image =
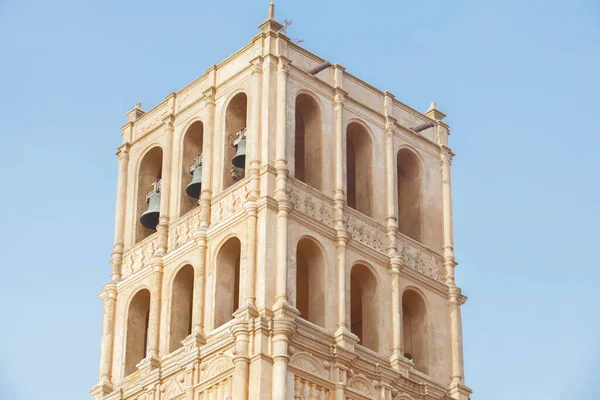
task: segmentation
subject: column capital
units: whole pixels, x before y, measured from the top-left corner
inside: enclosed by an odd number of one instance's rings
[[[250,63],[252,67],[252,74],[262,74],[262,68],[263,58],[260,56],[258,56],[250,61]]]
[[[291,63],[291,60],[284,56],[279,55],[281,56],[278,56],[278,73],[283,73],[288,74]]]
[[[124,142],[124,143],[120,145],[117,149],[116,154],[120,162],[122,160],[128,161],[129,159],[129,153],[131,146],[132,145],[128,142]]]

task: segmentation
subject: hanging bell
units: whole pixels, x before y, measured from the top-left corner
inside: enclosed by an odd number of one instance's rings
[[[202,178],[202,154],[198,154],[195,158],[193,163],[190,169],[190,173],[192,177],[191,183],[187,184],[186,191],[187,195],[193,198],[197,199],[200,197]]]
[[[232,159],[233,166],[241,169],[245,169],[246,151],[246,128],[244,128],[237,133],[237,137],[234,142],[233,146],[236,152],[236,153]]]
[[[140,217],[140,223],[145,227],[149,229],[155,230],[158,223],[160,212],[160,201],[161,197],[160,190],[160,179],[152,184],[153,189],[146,197],[146,201],[148,204],[148,209]]]

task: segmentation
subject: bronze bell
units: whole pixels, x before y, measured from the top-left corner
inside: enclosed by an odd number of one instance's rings
[[[237,137],[234,142],[233,146],[236,152],[236,153],[232,159],[233,166],[238,168],[245,169],[246,151],[246,129],[245,127],[237,133]]]
[[[193,163],[190,169],[190,173],[192,177],[191,182],[187,185],[186,190],[187,195],[193,198],[197,199],[200,197],[202,178],[202,154],[198,154],[195,158]]]
[[[160,179],[152,184],[153,189],[146,197],[146,201],[148,204],[148,209],[140,217],[140,223],[145,227],[149,229],[155,230],[158,223],[160,212],[160,202],[161,198],[160,191]]]

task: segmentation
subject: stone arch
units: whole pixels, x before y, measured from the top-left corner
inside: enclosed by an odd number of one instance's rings
[[[356,375],[351,377],[348,381],[347,387],[366,396],[373,399],[376,395],[376,391],[372,383],[362,375]]]
[[[169,352],[172,352],[182,347],[182,342],[187,336],[191,334],[192,326],[192,315],[194,280],[194,268],[189,263],[179,269],[172,282],[170,320],[169,343]]]
[[[293,354],[290,360],[290,365],[294,366],[299,369],[309,372],[315,375],[323,378],[327,378],[326,372],[322,364],[313,356],[309,353],[305,352],[298,352]]]
[[[409,395],[405,393],[403,393],[398,395],[393,399],[396,400],[412,400],[412,397]]]
[[[325,253],[322,246],[315,238],[308,236],[304,236],[298,240],[296,248],[296,307],[300,312],[301,317],[321,327],[325,327],[325,314],[326,310],[325,303]]]
[[[399,150],[396,157],[397,179],[398,201],[398,221],[399,231],[405,235],[417,241],[422,242],[423,216],[423,182],[421,162],[415,152],[408,148],[404,147]]]
[[[237,181],[232,177],[232,160],[235,155],[235,151],[233,145],[238,132],[247,127],[248,107],[248,95],[243,91],[239,91],[230,98],[225,109],[225,118],[224,123],[225,127],[224,154],[225,155],[223,177],[223,188],[225,189]],[[246,166],[245,168],[237,170],[238,174],[238,180],[244,178]]]
[[[360,344],[374,351],[379,351],[379,310],[378,306],[379,302],[377,274],[373,270],[367,263],[361,262],[357,262],[352,266],[350,276],[350,310],[351,332],[358,336]]]
[[[366,125],[358,120],[351,120],[346,128],[346,164],[347,202],[349,206],[373,218],[373,184],[372,137]]]
[[[323,167],[322,114],[320,105],[314,96],[304,91],[302,91],[297,94],[295,101],[295,144],[294,148],[295,164],[295,178],[319,190],[323,190]]]
[[[135,243],[140,241],[149,236],[157,230],[150,229],[143,226],[139,221],[142,214],[147,210],[146,197],[153,189],[153,183],[162,178],[162,169],[163,149],[158,145],[153,145],[147,150],[141,158],[137,170],[137,184],[136,199],[135,203],[136,207],[135,234]]]
[[[130,301],[127,310],[125,351],[124,376],[127,376],[136,371],[136,365],[146,357],[147,349],[150,302],[150,291],[144,288],[137,291]]]
[[[429,326],[428,321],[427,304],[423,295],[417,290],[411,287],[404,290],[402,298],[403,336],[403,342],[404,356],[412,361],[416,369],[424,373],[429,373]]]
[[[232,314],[238,309],[240,302],[240,271],[241,249],[241,242],[236,236],[232,236],[225,241],[219,248],[216,259],[215,278],[215,282],[214,327],[216,328],[224,324],[232,319]]]
[[[166,384],[161,388],[161,392],[163,392],[162,398],[166,400],[170,400],[174,399],[183,393],[183,389],[181,385],[176,377],[169,380],[167,384]]]
[[[198,199],[187,195],[186,190],[192,179],[191,168],[194,163],[196,158],[203,153],[203,138],[204,126],[202,120],[196,119],[187,127],[183,136],[181,147],[181,180],[180,195],[179,216],[184,215],[198,205]]]

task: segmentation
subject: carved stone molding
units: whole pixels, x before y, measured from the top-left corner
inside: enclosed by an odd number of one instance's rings
[[[400,256],[404,265],[436,280],[442,282],[444,274],[441,272],[443,268],[443,264],[441,259],[436,257],[432,254],[428,254],[422,250],[403,241],[399,241],[398,247]]]
[[[324,199],[320,199],[302,188],[298,185],[288,184],[286,190],[288,199],[292,205],[293,209],[306,215],[328,226],[332,226],[333,205]]]
[[[347,216],[344,221],[344,225],[348,233],[352,239],[357,241],[380,252],[385,254],[385,244],[387,241],[387,237],[385,231],[377,228],[353,216]]]
[[[122,270],[122,278],[125,278],[143,269],[149,262],[158,247],[158,237],[154,234],[151,239],[147,241],[145,240],[139,243],[128,251],[126,251],[123,257]]]
[[[235,213],[243,209],[243,204],[248,195],[247,183],[246,183],[227,194],[213,203],[211,210],[211,225],[217,224],[225,220]]]
[[[376,391],[371,382],[363,376],[358,375],[352,377],[348,382],[347,388],[353,390],[366,396],[370,398],[375,398],[376,394]]]
[[[320,362],[314,357],[310,354],[306,352],[298,352],[291,357],[289,365],[294,366],[299,369],[321,377],[326,378],[326,373],[324,368]]]
[[[168,248],[169,252],[174,250],[188,242],[188,241],[193,239],[194,231],[200,224],[200,208],[198,207],[185,215],[169,227],[169,243]]]

